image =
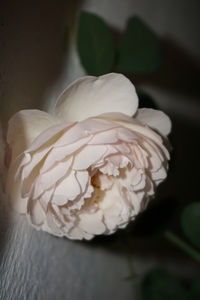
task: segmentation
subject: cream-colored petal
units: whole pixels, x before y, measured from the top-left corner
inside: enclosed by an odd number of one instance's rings
[[[28,204],[28,209],[29,219],[32,224],[36,226],[41,226],[45,220],[46,216],[44,211],[39,201],[36,200],[32,201],[34,200],[30,201],[29,206]]]
[[[27,204],[28,198],[22,198],[21,193],[21,182],[19,179],[15,179],[15,175],[17,170],[19,167],[21,160],[18,158],[14,163],[9,170],[7,175],[6,186],[6,192],[9,197],[9,201],[11,205],[15,212],[22,213],[22,214],[27,212]]]
[[[39,175],[36,181],[34,187],[33,199],[37,199],[42,193],[48,189],[53,187],[59,180],[61,180],[64,176],[68,172],[72,162],[72,158],[70,158],[66,161],[62,162],[56,164],[55,167],[50,170],[49,171]],[[39,170],[38,173],[39,174]]]
[[[161,167],[158,171],[154,172],[152,172],[152,179],[155,181],[159,181],[159,183],[165,179],[167,175],[167,173],[164,167]]]
[[[40,197],[38,201],[40,201],[40,203],[44,211],[47,212],[48,208],[48,205],[52,198],[53,193],[54,191],[54,187],[44,192]]]
[[[122,113],[106,113],[96,117],[98,118],[106,120],[110,120],[110,121],[125,127],[126,128],[130,129],[135,132],[134,133],[138,135],[138,134],[143,135],[155,141],[155,142],[160,144],[162,142],[162,138],[154,131],[146,125],[139,120],[135,118],[132,118]]]
[[[171,131],[171,123],[170,119],[166,114],[161,111],[147,108],[141,108],[143,109],[138,109],[138,111],[136,115],[136,119],[156,130],[161,134],[165,136],[167,136]]]
[[[73,170],[69,175],[60,182],[57,186],[54,193],[54,199],[51,201],[58,205],[63,205],[67,203],[69,199],[70,200],[73,200],[80,194],[81,190],[81,188],[75,176],[75,172]]]
[[[74,143],[62,147],[56,147],[56,144],[52,145],[53,149],[49,152],[47,157],[40,171],[40,173],[43,173],[47,171],[53,166],[56,164],[54,163],[56,163],[69,158],[69,157],[73,155],[73,153],[79,150],[79,148],[83,147],[91,138],[92,137],[85,137],[87,138],[80,139]]]
[[[75,173],[75,175],[79,184],[80,184],[82,194],[83,193],[84,193],[86,189],[87,185],[89,182],[89,176],[88,171],[79,171]]]
[[[32,172],[34,168],[38,167],[39,171],[40,169],[40,165],[39,167],[40,163],[42,167],[42,161],[49,150],[45,148],[40,151],[33,153],[33,155],[31,155],[28,153],[23,153],[24,157],[21,164],[20,163],[20,167],[22,170],[22,180],[26,179],[31,173]],[[27,156],[30,155],[29,157],[29,161],[28,162]],[[24,161],[26,160],[26,162],[24,165]],[[19,174],[19,171],[18,172]]]
[[[69,234],[67,234],[67,237],[73,240],[80,240],[84,239],[89,240],[93,238],[95,236],[91,234],[89,234],[85,232],[80,228],[76,227],[74,227],[74,228],[70,230]]]
[[[88,143],[89,144],[94,145],[109,144],[116,143],[118,142],[117,131],[119,128],[116,130],[109,130],[101,132],[95,135],[94,136]]]
[[[63,236],[63,234],[62,230],[59,226],[55,215],[54,215],[52,211],[48,211],[46,215],[46,223],[44,227],[42,228],[44,229],[48,232],[54,235],[59,236]]]
[[[83,230],[90,234],[102,234],[105,230],[106,228],[102,220],[103,218],[103,214],[101,210],[91,214],[87,213],[81,213],[79,216],[80,220],[79,223],[79,227]]]
[[[110,73],[99,77],[87,76],[79,79],[73,83],[62,93],[57,102],[54,113],[56,116],[68,122],[75,121],[80,121],[93,116],[109,112],[121,112],[125,114],[130,116],[134,115],[137,109],[138,105],[138,98],[133,85],[126,77],[121,74],[114,73]]]
[[[40,147],[44,147],[49,149],[50,150],[56,142],[71,125],[70,124],[66,125],[66,123],[62,123],[62,124],[55,125],[50,127],[46,130],[45,130],[38,136],[27,150],[26,152],[29,152],[38,151]]]
[[[21,110],[12,117],[9,121],[8,126],[7,137],[7,141],[11,148],[12,154],[12,161],[20,154],[28,148],[33,141],[38,135],[45,130],[58,122],[58,120],[54,117],[45,112],[38,110]]]
[[[108,151],[108,147],[105,145],[91,145],[84,147],[74,158],[73,169],[76,170],[85,170],[91,166],[92,165],[101,160]]]

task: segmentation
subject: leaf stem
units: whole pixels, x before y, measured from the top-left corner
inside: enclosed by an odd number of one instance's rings
[[[170,231],[166,231],[164,234],[165,238],[167,239],[176,245],[185,252],[189,255],[195,260],[199,263],[200,263],[200,253],[198,251],[181,239],[176,235],[172,232]]]

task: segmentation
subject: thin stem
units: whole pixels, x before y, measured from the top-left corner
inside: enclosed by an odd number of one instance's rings
[[[200,252],[199,252],[191,246],[189,245],[177,236],[172,232],[170,231],[166,231],[164,234],[165,238],[166,238],[170,241],[176,245],[185,252],[189,255],[195,260],[199,263],[200,263]]]

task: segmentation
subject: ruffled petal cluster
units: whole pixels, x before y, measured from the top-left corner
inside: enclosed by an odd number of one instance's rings
[[[99,234],[111,234],[119,228],[124,228],[141,211],[145,208],[150,198],[154,195],[156,186],[166,178],[168,165],[169,154],[163,142],[166,134],[170,131],[171,124],[168,117],[161,112],[152,110],[137,110],[138,100],[133,86],[124,76],[117,74],[108,74],[98,78],[92,77],[86,77],[74,83],[62,94],[57,103],[53,116],[39,111],[21,111],[11,118],[8,130],[8,143],[12,153],[8,176],[7,189],[13,204],[21,213],[25,213],[33,226],[58,236],[66,236],[72,239],[90,239]],[[104,94],[107,99],[107,106],[99,104]],[[86,106],[76,107],[83,101],[83,97],[87,106],[88,102],[88,117]],[[93,102],[97,103],[94,110],[97,115],[91,113]],[[116,88],[112,98],[113,81]],[[131,115],[127,116],[127,105]],[[121,90],[119,94],[115,93],[117,89]],[[130,118],[133,113],[136,118]],[[161,135],[157,133],[161,129]],[[156,133],[152,128],[157,129]]]

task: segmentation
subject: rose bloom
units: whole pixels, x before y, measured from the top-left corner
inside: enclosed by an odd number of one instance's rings
[[[52,115],[39,110],[22,110],[15,114],[9,121],[7,136],[11,157],[7,157],[8,165],[7,192],[9,194],[12,205],[21,213],[26,214],[31,224],[38,229],[41,229],[58,236],[66,236],[71,239],[91,239],[96,235],[113,233],[119,228],[124,228],[140,212],[146,207],[149,200],[154,195],[156,186],[166,178],[169,154],[163,142],[172,127],[169,119],[163,112],[150,109],[138,109],[138,99],[133,84],[123,75],[112,73],[98,77],[87,76],[77,80],[68,87],[59,97]]]

